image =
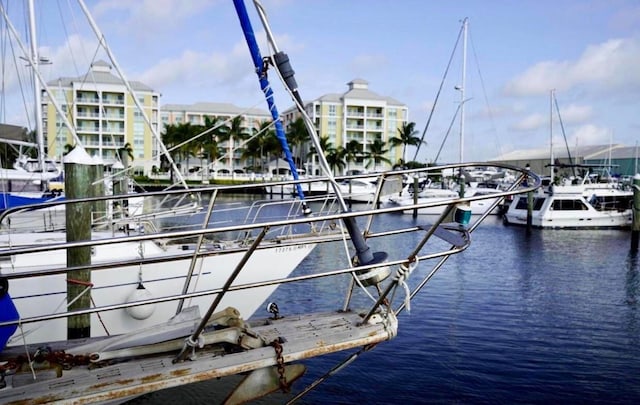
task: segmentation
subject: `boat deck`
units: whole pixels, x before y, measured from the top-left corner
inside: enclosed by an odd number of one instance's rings
[[[212,344],[199,349],[194,359],[174,363],[177,352],[147,358],[143,356],[130,358],[125,361],[96,363],[68,366],[47,360],[34,361],[35,381],[31,369],[24,363],[17,373],[8,373],[4,380],[7,385],[13,385],[13,390],[0,390],[0,402],[4,404],[52,403],[67,403],[80,404],[123,399],[158,390],[210,379],[222,377],[278,365],[279,361],[287,363],[333,352],[377,343],[391,339],[397,333],[397,320],[392,313],[374,316],[367,324],[361,324],[363,314],[350,311],[288,316],[277,319],[272,318],[250,324],[250,331],[265,343],[263,347],[245,350],[226,344]],[[24,355],[24,347],[11,347],[0,354],[0,363],[4,367]],[[53,352],[72,349],[72,342],[66,341],[48,346]],[[277,345],[282,349],[280,360],[277,355]],[[29,348],[31,352],[36,349],[35,345]],[[274,371],[274,378],[278,379],[278,373]]]

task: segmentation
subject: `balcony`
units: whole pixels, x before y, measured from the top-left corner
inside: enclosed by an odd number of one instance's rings
[[[77,104],[99,104],[100,100],[99,98],[95,97],[79,96],[76,100]]]
[[[124,105],[124,99],[120,99],[115,97],[103,97],[102,102],[106,105]]]

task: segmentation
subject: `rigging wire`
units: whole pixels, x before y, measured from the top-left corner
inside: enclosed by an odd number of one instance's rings
[[[572,159],[571,154],[566,135],[558,104],[557,99],[554,93],[553,101],[554,99],[554,104],[556,108],[556,111],[558,115],[558,118],[567,151],[569,162],[571,166],[572,172],[575,178],[576,174],[575,167]]]
[[[423,144],[426,133],[430,125],[437,103],[445,82],[448,73],[455,55],[456,51],[464,30],[464,27],[461,27],[453,49],[451,53],[450,57],[437,93],[426,124],[421,137],[420,142],[417,147],[413,158],[414,162],[416,160],[421,146]]]
[[[487,113],[489,117],[494,134],[494,139],[497,143],[497,150],[502,151],[502,145],[500,144],[500,140],[493,115],[491,106],[490,106],[484,81],[483,76],[481,72],[479,63],[478,58],[474,44],[473,39],[470,34],[470,39],[471,44],[472,52],[476,66],[477,73],[479,78],[485,104],[487,109]]]

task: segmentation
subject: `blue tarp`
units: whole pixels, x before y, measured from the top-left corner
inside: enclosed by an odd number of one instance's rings
[[[0,212],[1,212],[7,209],[33,204],[38,204],[46,202],[51,200],[54,198],[62,198],[60,197],[49,196],[37,197],[26,197],[14,195],[10,193],[4,192],[0,192]]]
[[[7,293],[0,298],[0,322],[14,321],[19,319],[19,315],[17,310],[9,294]],[[0,327],[0,353],[4,349],[9,339],[15,332],[17,328],[17,325],[12,325],[10,326],[4,326]]]

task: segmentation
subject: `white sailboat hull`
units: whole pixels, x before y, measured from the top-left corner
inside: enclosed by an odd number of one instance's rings
[[[132,242],[95,247],[92,263],[98,265],[109,257],[118,257],[122,260],[138,258],[142,250],[145,258],[159,259],[159,262],[92,271],[91,280],[93,284],[90,292],[94,306],[101,307],[126,303],[132,299],[141,280],[150,298],[173,296],[182,292],[191,260],[188,249],[183,260],[161,261],[178,253],[182,249],[179,245],[164,251],[148,240],[143,244]],[[26,279],[14,279],[11,284],[10,293],[21,317],[32,317],[51,313],[52,305],[59,307],[56,312],[64,313],[67,303],[67,275],[59,274]],[[233,285],[283,278],[289,275],[296,267],[314,248],[314,242],[292,246],[273,246],[255,251]],[[174,301],[154,304],[152,312],[145,319],[137,319],[124,308],[93,314],[91,318],[91,337],[118,334],[160,323],[176,312],[178,303]],[[203,291],[221,288],[243,257],[244,252],[221,252],[198,259],[188,292]],[[20,256],[20,261],[0,266],[2,275],[64,267],[67,255],[62,251],[37,253]],[[226,294],[221,303],[221,307],[231,306],[237,308],[245,319],[253,315],[277,287],[273,285],[247,290],[233,291]],[[25,332],[32,330],[27,336],[27,343],[33,343],[67,339],[67,319],[60,319],[24,326]],[[216,295],[207,295],[185,301],[185,306],[200,305],[200,313],[205,313]],[[22,338],[10,344],[23,344]],[[144,310],[136,314],[146,315]]]

